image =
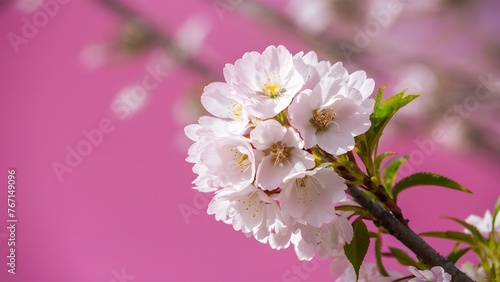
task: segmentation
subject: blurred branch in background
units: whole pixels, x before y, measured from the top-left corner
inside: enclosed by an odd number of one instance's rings
[[[208,79],[215,78],[209,67],[205,65],[201,62],[196,60],[187,52],[177,44],[170,35],[162,31],[146,18],[142,16],[122,2],[117,0],[97,0],[102,6],[119,15],[126,21],[125,32],[123,34],[121,44],[128,50],[134,52],[140,52],[152,46],[156,45],[166,50],[176,62],[193,70]]]
[[[280,3],[261,1],[200,0],[224,11],[236,11],[250,18],[255,24],[272,28],[277,35],[291,36],[332,61],[341,61],[351,69],[362,68],[381,85],[389,84],[390,93],[396,93],[407,87],[410,93],[423,94],[405,114],[400,115],[392,130],[394,134],[430,135],[433,130],[444,128],[448,139],[443,144],[455,149],[480,150],[500,161],[500,130],[497,125],[500,121],[498,114],[500,107],[499,85],[489,89],[491,96],[486,100],[477,100],[477,104],[471,106],[470,102],[479,84],[478,76],[493,76],[493,81],[500,80],[500,40],[495,33],[500,25],[500,18],[495,15],[495,7],[500,8],[498,3],[490,0],[481,2],[467,0],[455,1],[444,0],[428,3],[393,0],[389,1],[374,0],[370,1],[319,0],[313,1],[289,0]],[[96,0],[99,4],[126,20],[118,45],[132,53],[136,54],[155,46],[167,51],[173,61],[198,73],[208,81],[220,81],[221,77],[211,70],[211,66],[194,58],[187,48],[176,41],[175,37],[154,25],[151,21],[120,0]],[[455,104],[469,108],[465,116],[454,110]],[[208,46],[204,45],[200,53],[207,57]],[[460,123],[453,123],[453,115],[459,114]],[[200,92],[188,99],[200,98],[202,89],[195,89]]]
[[[338,59],[342,57],[342,51],[339,47],[340,43],[346,39],[342,38],[322,38],[321,35],[311,34],[296,24],[290,19],[283,14],[276,10],[266,6],[258,1],[244,1],[242,5],[242,11],[245,12],[251,16],[259,18],[255,21],[266,20],[269,24],[269,26],[277,26],[275,24],[287,34],[291,34],[298,38],[311,47],[311,49],[316,50],[331,58],[335,58]]]
[[[500,153],[500,131],[497,126],[500,122],[499,112],[500,108],[500,85],[487,87],[491,95],[487,100],[475,99],[477,86],[482,83],[477,77],[494,75],[493,81],[500,81],[500,43],[494,31],[500,21],[491,10],[492,6],[499,6],[492,1],[480,2],[468,1],[439,1],[435,3],[416,3],[405,1],[359,1],[327,0],[311,1],[289,0],[283,12],[268,6],[269,2],[243,1],[240,10],[260,23],[265,20],[280,33],[290,34],[331,59],[336,59],[355,67],[361,66],[381,84],[388,83],[395,93],[409,87],[409,92],[423,94],[411,113],[401,117],[395,130],[400,132],[427,135],[441,125],[447,128],[448,140],[444,144],[456,149],[478,149],[500,161]],[[460,113],[455,107],[464,107]],[[450,121],[460,118],[459,122]]]

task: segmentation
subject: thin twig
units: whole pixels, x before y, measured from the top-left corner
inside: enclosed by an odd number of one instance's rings
[[[470,278],[456,267],[454,264],[442,256],[429,245],[408,226],[399,221],[389,212],[373,201],[361,190],[358,187],[350,185],[347,191],[354,199],[357,202],[374,216],[380,225],[387,229],[389,233],[395,237],[418,256],[426,264],[433,266],[440,266],[453,277],[452,281],[461,282],[473,282]]]

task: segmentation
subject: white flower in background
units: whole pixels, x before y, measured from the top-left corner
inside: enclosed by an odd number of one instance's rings
[[[252,115],[259,118],[270,118],[275,116],[287,107],[304,83],[302,76],[296,71],[291,53],[284,46],[269,46],[262,54],[255,52],[251,52],[247,53],[235,63],[234,67],[230,65],[225,65],[229,70],[225,71],[226,77],[231,80],[226,82],[236,89],[236,91],[247,99],[246,110]]]
[[[43,4],[43,0],[17,0],[15,5],[17,9],[25,13],[30,13],[34,12],[40,8]]]
[[[464,221],[476,227],[479,231],[481,233],[484,235],[490,234],[492,230],[493,217],[490,211],[486,210],[484,217],[482,217],[472,214],[474,215],[469,215]],[[497,217],[494,224],[495,230],[500,232],[500,216],[497,216]],[[464,232],[468,234],[472,234],[469,230],[465,229]]]
[[[413,266],[409,266],[408,268],[411,273],[416,277],[411,279],[407,282],[429,282],[427,281],[434,282],[450,282],[452,278],[451,274],[446,273],[443,268],[439,266],[435,266],[430,269],[432,270],[419,270],[415,267]]]
[[[258,124],[250,133],[250,138],[255,148],[264,152],[264,156],[261,162],[258,166],[256,177],[256,185],[265,190],[274,190],[282,185],[286,177],[299,172],[304,172],[308,169],[313,168],[315,163],[313,155],[303,149],[303,142],[299,135],[293,128],[284,126],[275,120],[267,120]]]
[[[361,265],[359,272],[359,277],[357,281],[356,278],[356,274],[351,264],[346,268],[343,274],[334,281],[336,282],[356,281],[360,282],[392,282],[405,276],[400,273],[393,271],[389,273],[389,277],[384,276],[379,272],[375,263],[366,263]]]
[[[367,131],[371,124],[369,118],[373,110],[374,101],[368,98],[367,91],[369,88],[356,77],[351,88],[345,82],[331,77],[326,77],[312,90],[306,90],[300,93],[293,101],[288,110],[288,115],[291,125],[299,131],[305,143],[305,148],[310,148],[316,145],[331,154],[337,155],[345,153],[353,149],[355,144],[354,137]]]
[[[146,89],[143,85],[139,84],[133,84],[127,86],[120,90],[113,100],[111,107],[112,111],[116,114],[117,117],[123,120],[130,118],[136,114],[148,104],[150,97],[151,92]]]
[[[364,262],[361,266],[359,270],[359,279],[357,280],[356,274],[354,268],[345,255],[343,251],[333,254],[333,259],[330,265],[330,271],[334,276],[338,276],[335,282],[359,281],[360,282],[390,282],[399,279],[405,276],[398,272],[392,271],[388,272],[389,276],[387,277],[384,276],[379,272],[375,263]]]
[[[295,24],[312,34],[319,34],[325,31],[328,27],[330,23],[330,20],[334,13],[330,13],[329,2],[324,0],[307,1],[299,0],[290,0],[285,8],[285,12],[291,17]]]
[[[89,44],[85,46],[81,52],[80,57],[81,64],[90,69],[96,69],[106,64],[110,61],[110,57],[109,53],[112,52],[112,48],[110,44],[100,43],[92,43],[94,44]]]
[[[327,165],[323,165],[311,171],[300,171],[290,175],[286,179],[278,198],[278,200],[285,216],[289,216],[301,224],[307,224],[316,227],[332,222],[336,217],[335,211],[332,205],[346,198],[345,190],[347,189],[343,179],[331,169],[324,167]]]
[[[176,29],[176,32],[174,36],[174,40],[179,46],[184,51],[190,55],[196,54],[203,45],[204,50],[208,46],[204,43],[205,39],[213,28],[213,23],[206,17],[203,14],[191,15],[186,21],[184,21],[180,27]]]
[[[477,282],[486,282],[487,276],[483,267],[479,265],[480,266],[477,266],[470,262],[464,262],[460,268],[461,272],[462,271],[473,280]]]

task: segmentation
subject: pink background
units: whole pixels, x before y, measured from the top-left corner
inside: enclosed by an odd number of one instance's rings
[[[182,137],[184,124],[178,120],[184,115],[196,118],[197,111],[183,106],[184,97],[188,91],[200,91],[199,85],[207,84],[199,76],[184,68],[171,69],[168,76],[150,94],[144,107],[128,119],[121,120],[110,107],[117,93],[127,85],[138,82],[148,74],[146,67],[151,64],[151,54],[147,53],[119,64],[108,64],[91,70],[82,63],[81,54],[88,44],[105,41],[115,35],[121,20],[93,1],[74,0],[60,7],[59,12],[15,53],[7,37],[10,32],[21,33],[23,16],[31,20],[34,14],[21,12],[10,2],[0,7],[0,116],[2,137],[0,151],[0,188],[0,281],[118,281],[122,271],[128,276],[125,281],[207,281],[280,281],[295,265],[303,271],[302,281],[331,280],[327,262],[302,263],[298,261],[292,249],[277,251],[233,231],[232,227],[216,221],[205,213],[207,198],[189,188],[194,176],[190,165],[184,161],[189,143]],[[439,144],[436,151],[415,170],[434,171],[450,177],[474,191],[475,196],[431,187],[411,190],[401,196],[400,204],[417,232],[448,228],[460,230],[457,225],[439,218],[446,215],[463,218],[472,213],[483,215],[485,209],[491,209],[499,194],[497,177],[500,166],[496,158],[451,151]],[[218,18],[211,1],[149,1],[124,1],[168,32],[173,32],[189,17],[198,13],[205,16],[213,26],[197,56],[208,63],[219,80],[225,63],[231,63],[248,51],[262,51],[266,46],[283,44],[293,52],[312,50],[292,37],[269,29],[237,12],[227,12],[223,21]],[[73,148],[86,139],[81,131],[96,129],[105,118],[110,118],[114,131],[103,134],[103,138],[71,173],[64,173],[60,182],[52,166],[53,162],[65,163],[66,146]],[[8,252],[6,239],[7,199],[7,169],[16,169],[17,185],[16,275],[8,274],[6,264]],[[409,154],[418,148],[413,140],[426,137],[408,134],[384,139],[383,149]],[[438,240],[429,240],[443,253],[449,252],[451,244]],[[181,214],[181,209],[188,207],[195,213],[186,218]],[[406,271],[388,258],[388,268]],[[379,79],[376,86],[394,83],[388,79]],[[347,65],[350,72],[358,69]]]

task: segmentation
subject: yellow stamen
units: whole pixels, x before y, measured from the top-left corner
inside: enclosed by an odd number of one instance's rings
[[[277,83],[273,84],[265,84],[263,90],[266,95],[272,98],[278,97],[281,93],[281,89],[279,84]]]
[[[327,128],[330,123],[332,123],[336,114],[333,109],[334,108],[326,108],[328,109],[317,110],[313,111],[312,117],[309,121],[319,130],[323,130]]]
[[[280,166],[280,167],[283,166],[283,161],[287,159],[290,155],[289,149],[282,144],[280,143],[276,144],[275,144],[271,150],[271,154],[272,154],[274,160],[274,164]]]

